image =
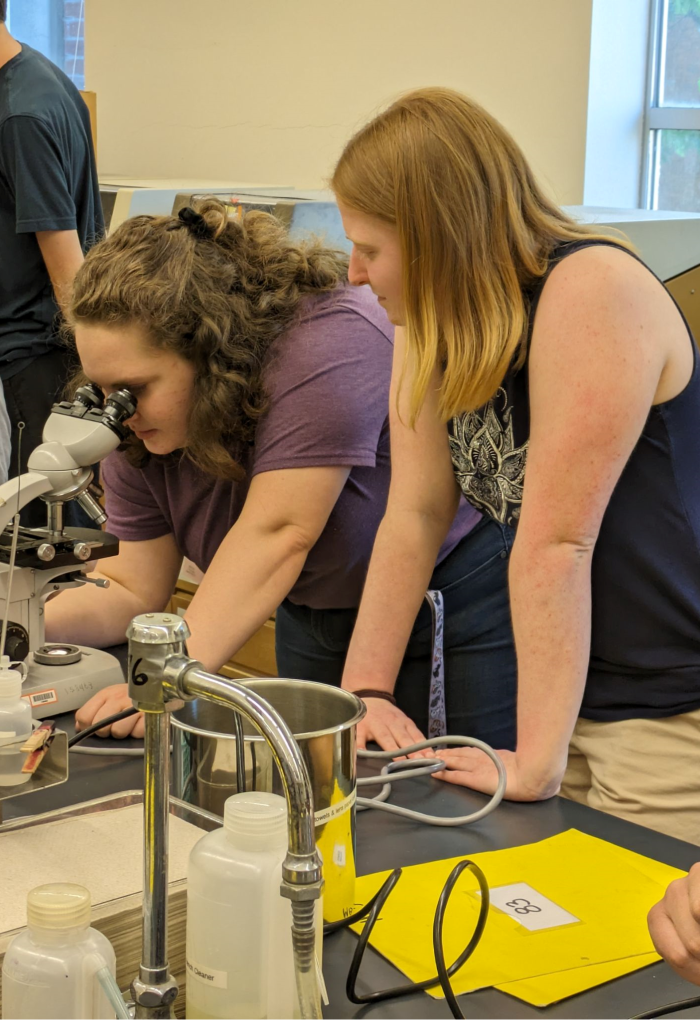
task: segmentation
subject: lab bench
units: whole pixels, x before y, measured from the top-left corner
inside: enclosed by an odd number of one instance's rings
[[[358,874],[364,874],[441,859],[518,846],[543,839],[573,828],[685,870],[700,858],[700,848],[558,797],[545,802],[529,804],[503,802],[493,813],[474,825],[453,829],[429,827],[377,811],[358,812],[357,824]],[[692,996],[698,990],[676,976],[664,962],[646,968],[541,1010],[491,988],[459,998],[466,1016],[488,1018],[594,1018],[629,1017],[650,1008]],[[141,746],[141,742],[91,739],[85,744],[117,753],[97,756],[70,753],[70,778],[65,784],[4,802],[4,819],[56,809],[95,798],[142,787],[142,759],[119,755],[120,748]],[[339,931],[325,939],[323,968],[330,1000],[324,1015],[335,1018],[368,1017],[449,1017],[445,1000],[435,1000],[422,993],[370,1006],[354,1006],[345,995],[345,981],[357,938],[348,931]],[[425,777],[396,784],[391,801],[434,814],[459,816],[484,804],[482,795]],[[367,950],[356,987],[361,994],[404,983],[404,977],[371,949]],[[61,728],[73,734],[73,716],[62,716],[57,721]],[[672,1014],[679,1017],[699,1016],[697,1010]]]

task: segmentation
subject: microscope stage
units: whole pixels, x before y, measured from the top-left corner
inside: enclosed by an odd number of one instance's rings
[[[60,567],[82,569],[85,561],[75,554],[74,548],[78,543],[90,548],[89,560],[95,560],[118,554],[119,540],[107,532],[98,529],[82,528],[65,528],[60,534],[55,534],[45,529],[30,529],[20,528],[15,563],[15,567],[26,567],[42,570]],[[12,538],[11,532],[7,530],[0,534],[0,563],[9,563]],[[55,551],[52,559],[44,559],[39,556],[39,549],[50,545]]]

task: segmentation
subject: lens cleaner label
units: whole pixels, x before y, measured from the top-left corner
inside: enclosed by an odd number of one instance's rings
[[[186,963],[187,977],[197,980],[208,986],[226,990],[228,986],[228,975],[226,971],[218,971],[203,967],[187,958]]]

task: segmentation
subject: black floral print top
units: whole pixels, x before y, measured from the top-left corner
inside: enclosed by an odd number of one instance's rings
[[[651,407],[643,429],[612,494],[602,520],[591,565],[591,651],[581,716],[599,721],[672,716],[700,709],[700,440],[700,358],[688,328],[694,361],[692,376],[684,390],[671,400]],[[528,363],[532,324],[547,274],[525,296],[529,306],[527,349],[523,368],[509,371],[493,398],[481,409],[454,417],[448,425],[451,456],[456,478],[467,501],[499,524],[516,529],[521,513],[530,434]],[[562,244],[553,254],[548,272],[563,258],[584,247],[615,243],[593,239]],[[565,469],[585,472],[586,464],[573,462]]]

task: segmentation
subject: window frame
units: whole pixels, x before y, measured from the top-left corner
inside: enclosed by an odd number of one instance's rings
[[[72,67],[68,64],[65,0],[31,0],[33,7],[29,8],[29,0],[25,0],[25,6],[21,7],[17,0],[9,0],[8,11],[7,28],[14,37],[33,46],[45,55],[71,78],[79,89],[84,89],[84,51],[79,56],[83,60],[82,71],[76,73],[75,69],[78,62],[77,48]],[[84,0],[81,0],[79,26],[83,30],[78,32],[78,38],[84,40]]]
[[[659,100],[665,67],[665,48],[668,0],[652,0],[650,16],[649,44],[643,130],[643,162],[641,178],[640,201],[641,208],[653,210],[658,193],[658,150],[660,143],[659,132],[663,130],[700,130],[700,107],[683,107],[661,106]]]

